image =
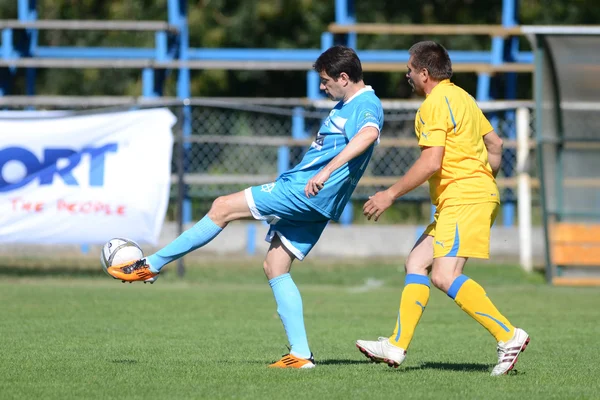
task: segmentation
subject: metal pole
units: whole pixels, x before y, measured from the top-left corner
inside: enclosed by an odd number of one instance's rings
[[[179,128],[176,133],[176,157],[175,161],[177,172],[177,234],[178,236],[182,234],[184,230],[184,211],[185,189],[184,177],[185,171],[185,148],[183,130],[183,114],[184,110],[183,106],[179,106]],[[185,272],[184,259],[182,257],[177,260],[177,273],[179,277],[183,277]]]
[[[354,24],[356,21],[354,9],[354,0],[335,0],[335,20],[337,24]],[[357,34],[354,32],[345,35],[343,44],[349,47],[356,49],[357,43]]]
[[[18,0],[18,18],[20,22],[34,21],[37,19],[36,0]],[[25,38],[20,48],[21,56],[31,57],[33,53],[34,53],[38,43],[38,29],[27,29],[25,32]],[[25,72],[26,74],[26,95],[30,96],[35,95],[36,68],[26,68]]]
[[[532,223],[531,186],[531,182],[529,174],[527,170],[529,153],[530,121],[529,109],[525,108],[519,108],[516,113],[517,147],[518,199],[518,221],[520,252],[520,260],[521,266],[526,272],[531,272],[533,268],[532,253]]]
[[[189,36],[187,18],[187,4],[186,0],[170,0],[169,3],[177,3],[177,6],[169,9],[177,8],[177,14],[169,14],[169,22],[176,22],[179,28],[179,61],[187,61],[189,58],[188,49],[189,51]],[[177,96],[181,99],[187,99],[191,96],[190,69],[181,67],[179,70],[177,85]],[[192,134],[192,119],[191,106],[184,104],[182,123],[183,136],[188,139]],[[184,202],[184,213],[183,217],[185,223],[191,222],[193,218],[192,207],[192,203],[186,192],[186,198]],[[186,144],[186,151],[190,149]]]
[[[534,82],[535,115],[536,155],[539,178],[541,183],[540,190],[540,201],[542,209],[542,217],[544,232],[544,237],[545,275],[547,283],[552,283],[554,271],[550,254],[551,250],[549,236],[549,216],[547,200],[547,194],[544,169],[545,167],[543,140],[543,118],[553,118],[553,116],[544,111],[543,103],[545,94],[544,84],[546,79],[552,80],[552,76],[545,76],[546,64],[546,44],[543,35],[535,35],[534,61],[535,65]],[[553,106],[558,108],[560,105],[557,100]]]
[[[178,71],[177,88],[177,97],[183,101],[182,103],[179,122],[180,130],[178,169],[178,226],[179,234],[183,233],[184,224],[192,221],[192,208],[191,201],[187,196],[186,189],[183,178],[187,164],[187,151],[186,147],[190,147],[183,141],[190,137],[192,132],[191,119],[191,107],[189,106],[190,88],[190,73],[189,69],[180,67]],[[177,51],[177,58],[181,61],[188,61],[189,39],[187,17],[187,0],[168,0],[167,4],[168,8],[168,19],[169,23],[178,27],[178,35],[176,42],[178,46]],[[178,276],[182,277],[184,273],[183,257],[178,260]],[[160,44],[163,48],[165,44]]]
[[[502,5],[502,26],[508,28],[516,26],[518,18],[518,0],[503,0]],[[503,62],[514,62],[514,57],[518,51],[518,37],[512,37],[502,41]],[[507,73],[505,76],[505,99],[512,100],[516,98],[517,86],[517,73]],[[512,140],[517,139],[515,115],[513,110],[508,110],[504,113],[505,117],[505,123],[508,127],[507,132],[507,137]],[[504,226],[514,226],[515,205],[513,200],[510,201],[506,201],[503,207],[503,219]],[[506,177],[519,173],[513,169],[509,163],[505,163],[503,170]],[[510,158],[517,156],[514,149],[507,149],[503,157]],[[513,194],[512,189],[506,189],[504,195]]]

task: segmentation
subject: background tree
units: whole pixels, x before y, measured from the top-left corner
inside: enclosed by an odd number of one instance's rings
[[[191,47],[226,48],[319,48],[321,34],[335,18],[333,1],[313,0],[190,0],[188,6]],[[381,0],[355,0],[357,22],[401,23],[500,24],[502,0],[425,0],[410,3]],[[192,95],[197,96],[257,96],[302,97],[306,95],[306,76],[305,72],[259,71],[210,71],[192,71]],[[108,69],[104,70],[49,69],[39,70],[36,91],[41,94],[80,95],[141,95],[141,72],[133,70]],[[112,19],[167,20],[166,0],[38,0],[38,15],[40,19]],[[594,0],[521,0],[519,15],[521,24],[593,24],[600,20],[600,9]],[[107,32],[39,31],[40,45],[154,47],[154,35],[149,32]],[[386,98],[405,98],[411,95],[401,73],[368,73],[365,80],[376,87],[380,96]],[[419,36],[381,35],[359,35],[358,49],[406,49],[413,43],[425,37]],[[486,36],[427,36],[454,50],[489,50],[491,42]],[[0,0],[0,14],[4,18],[17,18],[16,1]],[[476,74],[457,74],[454,80],[473,93],[476,85]],[[519,97],[531,98],[531,83],[529,74],[523,74]],[[165,95],[175,95],[176,73],[171,73],[165,87]],[[19,75],[14,92],[23,94],[23,76]],[[520,49],[529,49],[526,39],[520,38]]]

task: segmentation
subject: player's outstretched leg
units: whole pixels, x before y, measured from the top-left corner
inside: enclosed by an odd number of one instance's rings
[[[223,229],[215,224],[207,214],[197,223],[159,251],[143,259],[128,263],[114,266],[108,268],[107,272],[116,279],[126,282],[142,281],[153,283],[157,278],[163,266],[174,260],[184,256],[184,255],[205,245],[217,236]]]
[[[193,227],[184,232],[178,237],[166,246],[147,258],[152,272],[157,273],[167,264],[207,244],[215,238],[222,230],[221,226],[217,225],[209,215],[205,215],[201,220],[196,223]]]
[[[106,270],[113,278],[121,280],[125,282],[143,281],[145,283],[154,283],[158,277],[159,272],[152,272],[146,258],[110,267]]]
[[[244,192],[242,191],[234,194],[217,198],[213,203],[209,212],[191,228],[184,232],[169,244],[153,254],[143,259],[107,268],[108,273],[115,278],[127,282],[142,281],[152,283],[156,280],[162,268],[167,264],[205,245],[214,239],[228,223],[234,220],[252,216]]]
[[[483,326],[493,335],[497,342],[498,362],[491,374],[493,376],[502,375],[507,373],[514,367],[521,352],[525,350],[530,340],[529,336],[524,330],[514,327],[498,310],[487,295],[484,289],[475,281],[464,275],[460,275],[454,279],[447,292],[448,296],[452,298],[460,308]]]

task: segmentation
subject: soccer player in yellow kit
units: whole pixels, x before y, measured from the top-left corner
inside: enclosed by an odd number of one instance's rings
[[[437,207],[434,219],[416,243],[406,261],[406,277],[395,328],[392,336],[373,341],[358,340],[356,345],[370,360],[396,367],[403,362],[416,327],[427,305],[430,291],[429,271],[433,285],[447,294],[458,306],[490,332],[497,342],[498,362],[492,371],[491,376],[506,374],[513,368],[519,355],[531,340],[525,331],[515,327],[497,309],[479,284],[462,273],[468,257],[489,259],[490,230],[499,209],[499,194],[495,179],[501,160],[502,142],[471,96],[467,92],[450,82],[452,74],[452,64],[446,49],[435,42],[425,41],[413,45],[409,51],[407,79],[417,94],[427,96],[415,117],[415,131],[421,151],[420,157],[404,176],[389,188],[370,197],[363,207],[364,216],[376,219],[397,199],[429,180],[431,201]]]

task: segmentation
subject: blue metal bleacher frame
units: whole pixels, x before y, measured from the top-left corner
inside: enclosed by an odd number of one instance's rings
[[[302,70],[307,72],[306,87],[307,97],[312,100],[321,99],[318,74],[311,70],[312,64],[321,52],[335,43],[343,43],[356,49],[360,25],[356,23],[353,0],[335,0],[335,24],[331,25],[329,31],[322,34],[320,48],[312,49],[236,49],[190,48],[187,15],[187,0],[167,0],[168,21],[75,21],[37,20],[36,0],[18,0],[18,20],[0,20],[1,37],[0,58],[0,96],[11,94],[11,84],[18,68],[25,68],[26,95],[35,95],[36,68],[127,68],[140,70],[142,75],[142,95],[145,99],[162,97],[166,76],[169,70],[177,71],[176,95],[181,100],[190,98],[190,69],[287,70]],[[455,71],[478,72],[477,100],[492,100],[494,73],[506,73],[504,100],[516,98],[517,72],[533,71],[533,53],[519,51],[517,11],[518,0],[502,0],[502,23],[495,32],[492,28],[471,29],[474,34],[488,34],[492,30],[490,51],[450,51]],[[39,46],[38,31],[44,29],[71,30],[114,30],[155,32],[155,48]],[[404,50],[357,50],[366,71],[403,71],[408,60],[408,52]],[[302,107],[294,109],[292,137],[306,138]],[[188,138],[192,133],[191,108],[184,105],[181,117],[183,136]],[[514,221],[514,203],[507,202],[503,210],[504,225],[512,225]],[[278,169],[283,171],[289,167],[289,149],[281,147]],[[182,220],[192,222],[191,202],[185,201]],[[15,46],[13,42],[14,30],[25,30],[25,38]],[[353,211],[348,207],[342,218],[342,223],[350,223]],[[514,123],[508,134],[510,140],[515,138]],[[506,177],[514,174],[509,165],[504,171]],[[504,117],[514,122],[514,111]],[[428,26],[422,25],[424,35],[428,33]],[[462,28],[462,34],[469,31]]]

